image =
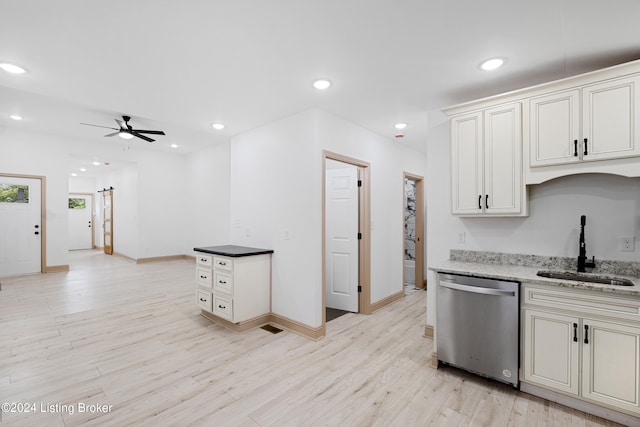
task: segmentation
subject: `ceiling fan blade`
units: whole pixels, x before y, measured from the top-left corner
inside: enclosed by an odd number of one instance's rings
[[[111,137],[119,134],[120,133],[119,129],[117,132],[111,133],[103,136],[107,137]]]
[[[162,131],[147,130],[131,129],[134,131],[138,133],[143,133],[159,135],[164,135],[166,134]]]
[[[138,131],[131,131],[130,133],[135,136],[144,140],[148,142],[154,142],[155,140],[153,139],[138,133],[136,132]]]
[[[85,125],[89,126],[105,128],[109,129],[118,130],[117,128],[110,127],[98,125],[91,124],[85,123],[80,123],[81,125]]]
[[[128,128],[125,122],[121,120],[117,119],[115,119],[121,130],[122,129],[126,129]]]

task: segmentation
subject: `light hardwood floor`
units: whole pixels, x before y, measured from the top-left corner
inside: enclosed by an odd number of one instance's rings
[[[182,260],[137,265],[96,251],[71,252],[71,272],[2,279],[0,295],[0,401],[36,404],[36,413],[1,413],[2,426],[144,425],[271,426],[371,426],[375,425],[402,426],[450,425],[497,426],[616,425],[600,419],[514,390],[508,386],[450,369],[431,368],[432,339],[423,337],[426,304],[424,291],[416,292],[370,316],[347,314],[327,324],[327,336],[317,343],[286,331],[274,335],[259,328],[238,335],[201,317],[194,301],[194,262]],[[82,405],[111,405],[108,413],[78,412]]]

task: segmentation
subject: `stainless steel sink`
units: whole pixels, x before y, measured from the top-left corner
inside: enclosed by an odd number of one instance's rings
[[[537,271],[537,276],[556,279],[576,281],[596,283],[617,286],[634,286],[633,282],[627,279],[613,276],[591,274],[562,271]]]

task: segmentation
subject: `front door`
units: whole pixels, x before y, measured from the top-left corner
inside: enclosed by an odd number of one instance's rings
[[[86,194],[75,194],[71,193],[69,196],[69,208],[68,212],[69,218],[69,250],[93,249],[93,200],[92,195]]]
[[[41,272],[42,268],[41,262],[42,250],[41,241],[42,237],[41,210],[41,179],[0,176],[0,277]]]
[[[326,252],[325,256],[326,298],[326,307],[354,312],[358,312],[358,270],[359,264],[358,241],[359,224],[358,167],[353,165],[333,160],[327,158],[326,163],[325,210]]]

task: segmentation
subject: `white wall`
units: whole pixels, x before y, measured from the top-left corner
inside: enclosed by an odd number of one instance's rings
[[[425,156],[390,140],[323,111],[310,110],[248,132],[231,140],[231,240],[233,244],[271,248],[275,250],[273,263],[272,312],[313,327],[321,326],[322,320],[322,157],[325,150],[356,158],[371,164],[371,213],[373,222],[371,254],[372,258],[372,302],[379,300],[402,290],[403,216],[403,171],[424,175]],[[290,235],[289,240],[285,240],[285,230]]]
[[[42,133],[29,132],[0,127],[0,172],[18,174],[46,176],[47,266],[68,265],[68,195],[70,184],[69,156],[80,157],[95,157],[107,160],[126,162],[137,165],[136,175],[132,170],[119,175],[118,187],[105,181],[105,186],[111,185],[124,195],[124,191],[138,191],[134,197],[130,194],[126,199],[136,203],[137,215],[130,211],[118,215],[118,226],[123,227],[128,239],[132,235],[130,230],[138,229],[136,241],[122,248],[118,247],[122,234],[115,235],[114,250],[124,249],[126,255],[136,258],[185,254],[185,231],[191,228],[186,225],[189,220],[189,211],[184,205],[186,201],[186,156],[179,155],[144,148],[144,143],[132,144],[130,150],[123,150],[120,141],[102,142],[98,143]],[[105,169],[104,174],[112,173]]]
[[[636,252],[622,252],[618,250],[618,241],[621,236],[640,236],[640,178],[628,178],[614,175],[588,174],[564,177],[529,187],[530,216],[525,218],[459,218],[450,214],[450,183],[448,125],[445,117],[440,112],[430,116],[431,131],[429,135],[427,160],[427,231],[428,265],[448,258],[450,249],[463,249],[552,256],[577,257],[580,215],[587,215],[586,235],[587,255],[602,259],[640,262],[640,246],[636,240]],[[435,324],[433,287],[429,287],[428,297],[428,324]],[[458,235],[465,232],[465,244],[457,243]],[[434,284],[433,274],[429,273],[429,280]]]
[[[187,237],[183,250],[184,254],[192,254],[194,247],[225,245],[230,243],[230,143],[225,142],[187,156],[187,173],[185,181],[187,221],[185,221],[188,228],[186,233]]]

